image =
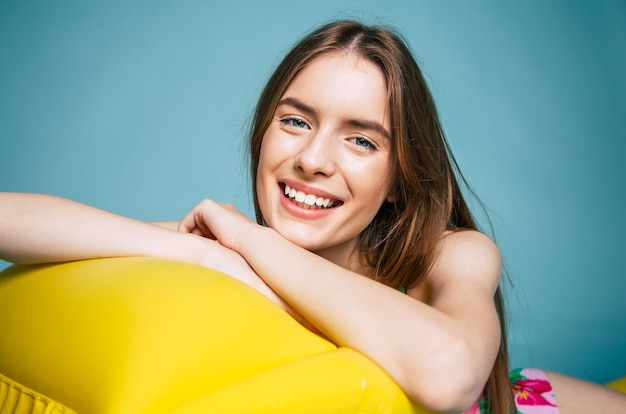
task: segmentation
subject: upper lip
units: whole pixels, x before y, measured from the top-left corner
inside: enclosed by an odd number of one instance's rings
[[[336,202],[341,201],[337,196],[332,194],[328,192],[304,183],[297,181],[289,179],[285,179],[280,181],[281,182],[298,191],[302,191],[306,194],[311,194],[317,197],[326,198]]]

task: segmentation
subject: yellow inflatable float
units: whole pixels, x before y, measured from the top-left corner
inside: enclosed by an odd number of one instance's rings
[[[411,404],[399,388],[378,366],[354,350],[336,346],[306,329],[266,298],[248,286],[221,273],[195,265],[155,258],[115,258],[36,266],[12,266],[0,273],[0,414],[94,414],[321,413],[404,413],[423,414],[429,411]],[[626,393],[626,377],[608,385]]]
[[[336,346],[306,329],[262,295],[240,282],[218,272],[195,265],[155,258],[115,258],[36,266],[12,266],[0,273],[0,414],[78,413],[84,414],[297,413],[428,413],[423,408],[413,406],[399,388],[378,366],[354,350]]]

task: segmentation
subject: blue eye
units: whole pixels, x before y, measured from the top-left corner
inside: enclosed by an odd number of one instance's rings
[[[368,150],[376,150],[377,148],[371,141],[363,137],[354,137],[356,138],[352,138],[352,142],[356,144],[358,146]]]
[[[291,117],[289,118],[285,118],[280,120],[281,123],[298,128],[308,128],[308,126],[306,122],[301,119],[297,118],[293,118]]]

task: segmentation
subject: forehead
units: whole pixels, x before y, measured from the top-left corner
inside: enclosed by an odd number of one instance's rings
[[[376,64],[358,55],[341,51],[328,53],[316,58],[307,64],[296,76],[286,90],[281,99],[290,98],[296,98],[319,112],[336,116],[343,115],[368,119],[379,123],[389,129],[389,107],[386,80],[382,71]]]

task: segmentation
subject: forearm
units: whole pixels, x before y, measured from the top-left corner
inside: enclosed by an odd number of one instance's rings
[[[79,260],[103,257],[136,256],[154,256],[188,261],[198,243],[192,236],[104,211],[62,198],[47,195],[12,193],[0,193],[0,258],[11,262],[25,264]]]
[[[370,279],[337,266],[309,252],[294,246],[271,229],[262,229],[250,235],[242,242],[240,251],[252,266],[277,293],[335,343],[358,350],[379,364],[404,390],[412,398],[423,403],[430,400],[430,394],[445,395],[456,380],[454,372],[464,371],[466,360],[469,365],[472,359],[462,341],[463,333],[451,318],[431,307]],[[477,395],[482,385],[478,384],[478,391],[468,389],[466,395],[448,395],[447,403],[454,405],[455,401],[472,402],[473,394]],[[446,390],[436,389],[441,383]]]
[[[151,222],[151,224],[157,225],[157,226],[173,230],[177,230],[179,222],[177,221],[159,221],[157,222]]]
[[[238,253],[224,247],[215,241],[184,232],[176,231],[177,222],[146,223],[117,215],[66,199],[46,195],[11,193],[0,193],[0,258],[14,263],[27,264],[58,262],[108,257],[145,256],[167,258],[195,263],[220,271],[240,280],[261,293],[290,313],[309,328],[314,329],[258,277]]]
[[[413,298],[362,275],[368,272],[359,262],[356,252],[352,256],[345,246],[333,245],[330,251],[341,266],[292,243],[271,228],[259,226],[230,206],[204,199],[179,223],[182,230],[214,237],[224,246],[240,254],[276,293],[336,344],[356,349],[380,365],[414,401],[419,402],[436,411],[463,411],[471,405],[482,391],[498,349],[499,329],[492,295],[499,278],[499,262],[478,249],[468,248],[475,243],[462,236],[461,241],[443,246],[436,262],[437,276],[432,271],[424,278],[430,282],[420,285],[428,295],[427,304],[418,299],[420,292],[414,291]],[[484,257],[492,265],[482,265]]]

